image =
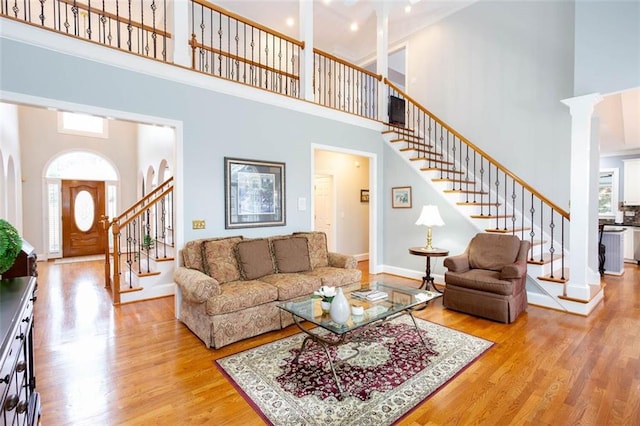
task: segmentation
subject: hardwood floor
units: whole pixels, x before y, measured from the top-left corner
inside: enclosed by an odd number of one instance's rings
[[[154,424],[181,425],[204,424],[249,426],[264,423],[214,365],[215,359],[297,332],[293,326],[216,350],[208,349],[174,317],[173,297],[113,307],[103,285],[102,264],[96,261],[70,264],[39,263],[39,290],[35,310],[35,348],[37,389],[42,396],[42,425],[77,425]],[[494,341],[495,345],[476,362],[415,410],[400,423],[404,425],[486,424],[491,425],[640,425],[640,266],[626,265],[623,277],[605,276],[605,299],[588,318],[531,306],[513,325],[501,324],[444,309],[440,301],[418,313],[419,317]],[[418,282],[388,275],[379,275],[390,281],[417,286]]]

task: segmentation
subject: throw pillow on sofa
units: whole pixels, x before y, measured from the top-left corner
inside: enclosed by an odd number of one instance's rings
[[[205,272],[210,276],[215,279],[221,284],[227,282],[239,280],[241,275],[236,258],[235,251],[235,247],[238,242],[242,241],[242,237],[230,237],[232,238],[217,239],[205,241],[203,245],[203,250],[205,267],[207,268]]]
[[[311,267],[307,239],[303,237],[290,237],[292,238],[277,239],[271,240],[277,271],[281,273],[293,273],[310,271]]]
[[[308,242],[308,247],[310,258],[311,269],[314,270],[321,267],[325,267],[329,265],[328,253],[326,235],[324,232],[313,231],[311,232],[297,232],[293,234],[296,236],[302,236],[307,238]]]
[[[245,280],[252,280],[260,278],[266,275],[275,273],[268,240],[266,239],[256,239],[252,240],[244,240],[236,244],[236,250],[238,262],[241,270],[242,276]]]

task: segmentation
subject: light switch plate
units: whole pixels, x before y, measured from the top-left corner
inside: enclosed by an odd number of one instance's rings
[[[205,221],[206,220],[192,220],[192,229],[205,229],[206,226]]]

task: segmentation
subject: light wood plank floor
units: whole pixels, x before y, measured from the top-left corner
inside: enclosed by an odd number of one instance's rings
[[[102,263],[94,262],[57,265],[41,261],[39,268],[39,291],[35,309],[35,348],[37,387],[42,397],[42,425],[113,425],[117,424],[218,425],[250,425],[263,424],[260,418],[214,366],[215,359],[295,333],[294,326],[215,350],[209,350],[174,317],[173,297],[113,307],[102,283]],[[488,339],[497,343],[486,354],[403,420],[402,425],[570,425],[640,425],[640,267],[627,265],[623,277],[606,277],[605,299],[588,318],[531,306],[514,324],[505,325],[443,309],[440,301],[418,313],[419,317]],[[385,275],[386,280],[417,286],[416,281]]]

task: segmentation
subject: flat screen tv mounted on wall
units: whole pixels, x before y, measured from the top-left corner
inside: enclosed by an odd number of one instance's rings
[[[401,126],[405,126],[405,100],[401,98],[391,95],[389,98],[389,123],[394,125]]]

